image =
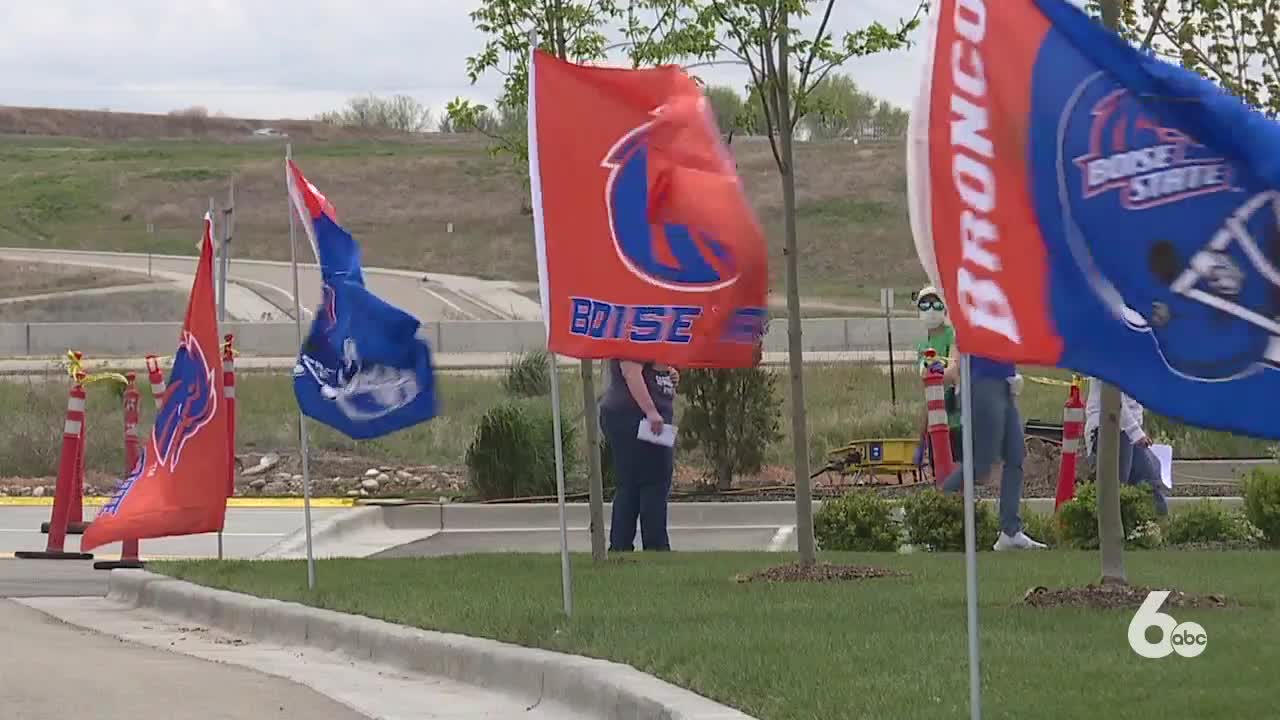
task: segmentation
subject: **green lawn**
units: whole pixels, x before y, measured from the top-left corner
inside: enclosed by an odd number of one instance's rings
[[[827,451],[856,439],[917,436],[923,416],[922,389],[911,371],[897,373],[898,405],[892,404],[888,374],[874,367],[851,365],[805,365],[810,456],[815,470],[822,465]],[[504,398],[499,376],[440,375],[441,417],[376,441],[357,442],[313,423],[313,447],[358,454],[374,460],[418,464],[460,465],[482,415]],[[66,404],[66,383],[59,377],[55,382],[29,383],[23,380],[0,380],[0,416],[11,419],[0,427],[0,453],[9,474],[34,476],[54,473]],[[239,452],[285,450],[296,447],[296,404],[289,375],[248,373],[238,378],[237,435]],[[1148,413],[1147,430],[1156,438],[1173,440],[1177,457],[1265,457],[1269,443],[1244,437],[1189,428]],[[117,472],[122,463],[119,433],[122,423],[119,399],[106,384],[89,386],[88,468]],[[1027,382],[1020,403],[1023,416],[1060,423],[1066,388]],[[778,392],[783,401],[782,438],[768,448],[766,463],[790,466],[790,385],[786,368],[776,368]],[[562,401],[566,418],[580,424],[583,406],[577,370],[563,374]],[[1022,367],[1025,376],[1066,377],[1061,371]],[[143,402],[142,409],[143,432],[149,431],[152,404]],[[681,463],[699,464],[697,455],[681,455]],[[597,376],[596,390],[604,388],[603,376]]]
[[[207,585],[360,614],[400,623],[620,661],[739,708],[763,720],[828,720],[854,718],[937,720],[968,717],[963,557],[959,555],[828,555],[824,560],[902,568],[911,576],[822,585],[738,584],[736,574],[792,560],[783,554],[674,554],[593,566],[588,557],[574,557],[575,618],[568,622],[561,613],[558,558],[553,555],[506,555],[404,560],[324,560],[317,565],[318,591],[309,595],[301,561],[153,563],[154,570]],[[1275,714],[1275,673],[1280,657],[1271,629],[1280,627],[1280,553],[1131,552],[1125,557],[1131,583],[1201,593],[1223,593],[1243,608],[1170,611],[1179,622],[1193,620],[1205,627],[1209,646],[1199,658],[1140,659],[1125,639],[1132,611],[1035,610],[1019,603],[1033,585],[1056,587],[1089,583],[1099,571],[1097,553],[1055,552],[982,556],[979,566],[984,712],[986,718],[1153,718],[1263,718]]]

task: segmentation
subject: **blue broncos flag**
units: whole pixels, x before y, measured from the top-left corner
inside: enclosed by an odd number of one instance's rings
[[[913,227],[918,254],[931,279],[946,292],[959,347],[970,353],[1014,362],[1070,368],[1116,385],[1152,410],[1196,426],[1280,439],[1275,409],[1280,380],[1280,126],[1199,75],[1141,52],[1063,0],[938,0],[931,19],[932,57],[912,119],[909,159]]]
[[[365,287],[360,261],[360,249],[354,238],[338,224],[333,206],[304,176],[290,159],[286,164],[290,196],[321,266],[323,297],[293,371],[295,396],[304,414],[355,439],[372,439],[396,432],[436,417],[437,409],[433,366],[429,347],[418,335],[420,322],[410,314],[382,300]]]

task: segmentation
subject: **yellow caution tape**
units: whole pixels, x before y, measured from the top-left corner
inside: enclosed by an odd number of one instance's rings
[[[99,382],[114,382],[127,386],[128,380],[123,374],[111,372],[85,373],[82,362],[82,356],[69,349],[66,354],[67,362],[67,370],[70,377],[78,380],[82,385],[86,385]]]
[[[1064,387],[1078,387],[1082,381],[1081,375],[1073,375],[1072,381],[1066,381],[1054,378],[1050,378],[1037,376],[1023,376],[1026,380],[1047,386]]]

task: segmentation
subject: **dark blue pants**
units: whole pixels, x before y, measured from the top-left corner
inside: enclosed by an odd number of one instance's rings
[[[628,552],[634,550],[634,540],[639,522],[643,549],[648,550],[670,551],[667,500],[671,489],[674,466],[674,449],[637,439],[637,431],[643,415],[637,412],[601,409],[601,426],[611,448],[616,480],[616,492],[613,500],[610,530],[610,552]]]
[[[1122,484],[1138,486],[1146,485],[1151,489],[1154,507],[1158,515],[1164,516],[1168,514],[1167,500],[1164,495],[1165,489],[1161,478],[1159,460],[1149,448],[1135,445],[1125,432],[1121,432],[1119,438],[1119,479]],[[1090,443],[1091,451],[1089,461],[1095,474],[1097,469],[1098,428],[1091,431]]]

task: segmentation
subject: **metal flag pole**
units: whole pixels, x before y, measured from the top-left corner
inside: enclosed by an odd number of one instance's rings
[[[561,417],[559,383],[556,354],[551,351],[549,364],[551,379],[551,387],[557,488],[559,514],[563,605],[566,616],[572,617],[572,587],[571,570],[567,534],[567,515],[562,437],[561,436]]]
[[[309,591],[316,588],[316,571],[312,540],[311,503],[308,438],[306,419],[299,406],[299,430],[304,507],[304,529],[306,544],[307,578]],[[291,190],[287,197],[294,307],[294,313],[297,347],[302,348],[301,310],[299,286],[299,274],[296,247],[296,231],[295,210]],[[286,162],[286,188],[292,188],[293,179]],[[286,146],[286,161],[292,159],[290,142]]]
[[[218,278],[217,290],[218,298],[218,319],[219,329],[218,336],[222,337],[226,320],[226,298],[225,269],[222,269]],[[216,243],[216,210],[215,199],[210,195],[209,200],[209,211],[210,222],[214,225],[210,233],[210,243]],[[217,558],[220,562],[224,558],[223,530],[219,529],[217,536]],[[225,242],[218,251],[221,258],[226,253]],[[215,245],[215,250],[219,246]]]
[[[551,387],[558,507],[559,511],[563,605],[566,616],[571,618],[573,609],[571,569],[568,546],[563,449],[561,430],[562,425],[559,382],[556,352],[549,353],[549,368]],[[534,228],[536,241],[542,248],[541,203],[541,186],[538,162],[535,83],[534,54],[538,46],[538,36],[536,30],[530,30],[527,34],[529,46],[529,57],[527,90],[529,99],[527,104],[528,120],[527,131],[531,200],[534,210]],[[544,296],[544,323],[550,323]],[[584,403],[590,403],[592,398],[584,398]],[[546,257],[540,257],[540,262],[544,262]]]
[[[963,497],[965,510],[964,520],[966,563],[967,629],[968,638],[971,720],[981,720],[980,643],[977,601],[977,571],[973,447],[973,432],[971,359],[969,354],[961,353],[959,358],[961,379]]]
[[[233,232],[234,210],[234,177],[230,181],[228,205],[222,212],[224,220],[222,230],[222,241],[220,245],[219,258],[220,271],[219,280],[219,312],[220,337],[225,337],[227,317],[227,295],[230,247]],[[233,446],[230,450],[232,464],[230,469],[232,490],[234,493],[234,478],[235,472],[234,461],[235,455]],[[218,559],[223,560],[223,530],[218,532]]]

